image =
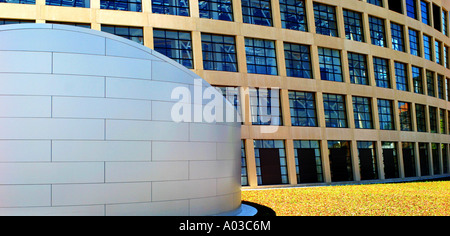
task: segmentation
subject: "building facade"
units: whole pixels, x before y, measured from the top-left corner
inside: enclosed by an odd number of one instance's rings
[[[292,185],[374,180],[378,181],[449,174],[450,115],[449,0],[443,0],[187,0],[81,0],[13,0],[0,4],[0,17],[3,24],[27,22],[72,24],[112,33],[133,40],[168,56],[194,72],[219,89],[242,112],[242,184],[249,187],[280,185]]]

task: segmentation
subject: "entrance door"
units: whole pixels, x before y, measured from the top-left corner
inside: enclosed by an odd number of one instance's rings
[[[359,153],[360,163],[360,168],[361,180],[366,180],[375,179],[375,171],[373,163],[372,149],[367,149],[362,148],[358,149]]]
[[[347,149],[342,148],[338,148],[336,149],[330,149],[330,167],[332,176],[332,180],[333,182],[340,181],[349,181],[350,179],[348,167],[347,156]]]
[[[265,185],[271,185],[280,184],[282,183],[281,170],[280,157],[279,153],[279,149],[271,148],[262,148],[264,149],[259,149],[259,150],[261,169],[262,184]]]
[[[394,149],[383,149],[384,168],[385,176],[386,179],[396,178],[398,177],[398,173],[395,162]]]
[[[314,183],[318,182],[317,175],[318,175],[317,170],[317,166],[315,153],[315,149],[297,149],[297,155],[299,159],[299,168],[300,182],[303,183]]]
[[[414,162],[414,158],[412,150],[408,148],[406,148],[402,150],[403,152],[403,158],[405,174],[405,177],[415,177],[416,175]]]
[[[422,147],[419,151],[420,162],[421,176],[426,176],[430,174],[429,169],[428,151],[427,149],[422,149]]]

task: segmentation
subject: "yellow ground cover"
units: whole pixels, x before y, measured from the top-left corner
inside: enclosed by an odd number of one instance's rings
[[[242,193],[242,200],[261,204],[271,208],[280,216],[348,216],[352,215],[361,216],[423,216],[450,216],[450,181],[439,181],[435,182],[424,182],[389,184],[357,185],[341,186],[316,187],[294,188],[262,190],[244,190]]]

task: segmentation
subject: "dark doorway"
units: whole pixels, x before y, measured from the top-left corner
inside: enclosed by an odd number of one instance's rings
[[[415,177],[416,175],[415,165],[414,156],[414,152],[409,148],[403,148],[403,159],[404,165],[405,177]]]
[[[349,174],[348,164],[349,166],[349,164],[347,160],[348,152],[349,151],[345,148],[332,148],[334,149],[330,149],[330,166],[332,178],[332,182],[347,181],[353,180]]]
[[[384,168],[385,176],[386,179],[397,178],[399,177],[397,165],[397,161],[395,155],[394,149],[383,149]]]
[[[259,150],[261,168],[261,172],[262,184],[265,185],[272,185],[281,184],[282,182],[281,168],[279,150],[278,148],[264,148]]]
[[[428,146],[426,145],[423,146],[426,148],[420,148],[419,150],[420,164],[421,176],[426,176],[430,175],[429,167],[428,152]]]
[[[316,162],[315,149],[296,149],[297,151],[297,155],[299,158],[299,171],[300,179],[301,183],[314,183],[319,182],[318,179],[317,164]]]
[[[372,149],[369,149],[362,148],[358,149],[359,152],[360,166],[361,180],[366,180],[375,179],[376,177],[376,171],[374,167],[373,160]]]

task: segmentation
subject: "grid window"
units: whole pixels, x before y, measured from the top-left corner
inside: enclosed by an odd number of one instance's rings
[[[289,98],[291,118],[292,126],[315,127],[317,127],[317,120],[315,100],[315,94],[307,92],[289,91]]]
[[[433,133],[438,133],[438,119],[437,108],[435,107],[431,107],[430,105],[429,110],[430,128],[430,132]]]
[[[376,17],[370,16],[369,19],[369,23],[371,39],[371,43],[378,46],[385,47],[387,46],[386,39],[385,25],[385,21],[382,19]]]
[[[378,109],[380,128],[382,130],[395,130],[395,125],[393,107],[393,102],[389,100],[378,99]]]
[[[189,16],[189,0],[152,0],[152,11],[153,13],[162,14],[174,15],[183,16]]]
[[[368,3],[378,6],[383,7],[383,3],[382,0],[367,0]]]
[[[412,74],[414,86],[414,92],[420,94],[424,94],[423,79],[422,73],[422,69],[418,67],[412,66]]]
[[[409,91],[408,77],[407,74],[407,68],[406,64],[398,62],[395,62],[395,72],[396,80],[397,90],[404,91]]]
[[[74,7],[89,8],[90,6],[90,0],[46,0],[46,5],[59,6]]]
[[[211,19],[229,21],[233,21],[233,12],[232,1],[230,0],[200,0],[199,3],[199,10],[200,18],[204,18]]]
[[[327,94],[323,94],[324,108],[326,127],[335,128],[348,128],[347,121],[346,106],[345,97],[342,95]]]
[[[362,14],[358,12],[348,10],[344,10],[343,12],[344,18],[345,30],[346,38],[350,40],[356,41],[363,42],[365,41],[364,36],[364,32],[362,18]]]
[[[449,47],[444,45],[443,50],[443,65],[448,69],[450,69],[449,52]]]
[[[428,96],[435,97],[435,85],[434,72],[427,70],[426,72],[427,86],[427,90]]]
[[[257,39],[251,38],[245,38],[246,53],[247,65],[248,73],[261,74],[273,75],[277,75],[277,66],[276,57],[275,42],[270,40]]]
[[[324,181],[323,175],[320,145],[319,141],[313,140],[294,140],[295,160],[296,164],[297,182],[300,183],[316,183]]]
[[[425,59],[432,61],[433,60],[432,55],[432,46],[431,37],[423,34],[424,54]]]
[[[48,21],[46,21],[46,23],[53,24],[58,24],[65,25],[76,26],[84,28],[91,29],[91,24],[87,23],[80,23],[64,22]]]
[[[438,92],[438,97],[441,99],[445,100],[444,89],[444,78],[443,76],[438,74],[437,76]]]
[[[412,126],[411,111],[411,107],[410,103],[398,101],[399,118],[400,122],[400,127],[401,131],[412,131]]]
[[[443,9],[442,12],[442,33],[447,36],[448,36],[448,12]]]
[[[349,66],[350,82],[354,84],[369,85],[369,82],[367,68],[366,56],[361,54],[354,53],[348,52],[348,60]]]
[[[336,10],[334,6],[325,5],[325,4],[314,3],[314,13],[315,19],[316,33],[319,34],[336,37],[339,37],[338,33],[337,24],[336,14]]]
[[[36,4],[36,1],[34,0],[1,0],[0,2],[8,3],[23,4]]]
[[[25,20],[16,20],[0,19],[0,25],[18,24],[24,24],[31,23],[35,23],[35,21]]]
[[[438,41],[435,41],[435,60],[437,64],[441,64],[441,65],[443,64],[441,56],[442,54],[441,49],[442,43]]]
[[[102,25],[101,27],[101,31],[113,34],[119,36],[120,36],[138,43],[143,45],[144,44],[143,35],[143,30],[142,28],[132,27],[114,26],[108,25]]]
[[[303,31],[307,32],[307,17],[305,7],[305,0],[280,0],[280,7],[282,26],[283,28],[287,29]]]
[[[246,23],[267,26],[272,26],[271,5],[270,0],[242,0],[242,6],[243,22]]]
[[[318,47],[319,56],[319,60],[321,76],[321,79],[330,81],[343,82],[342,68],[341,65],[340,51],[332,49]]]
[[[405,51],[404,38],[404,33],[403,26],[392,22],[391,25],[391,31],[392,37],[391,35],[392,41],[392,48],[395,50],[403,52]]]
[[[282,119],[280,103],[280,95],[279,90],[271,89],[257,88],[253,88],[249,90],[250,94],[250,100],[252,123],[254,125],[273,125],[278,126],[282,125]]]
[[[378,178],[377,157],[375,149],[376,149],[376,143],[374,142],[362,141],[358,141],[357,144],[359,159],[360,172],[361,180],[379,179]]]
[[[138,12],[142,12],[142,4],[141,0],[101,0],[100,3],[100,9],[117,10],[127,11]]]
[[[427,132],[426,117],[426,106],[424,105],[419,104],[415,104],[416,114],[417,131],[420,132]]]
[[[246,157],[246,153],[245,144],[244,140],[241,140],[241,185],[244,186],[249,186],[248,179],[248,175]]]
[[[287,76],[292,77],[308,78],[312,78],[312,71],[310,51],[310,46],[304,45],[294,44],[288,43],[284,43],[285,59]]]
[[[154,49],[158,52],[176,61],[189,69],[193,69],[193,59],[191,34],[188,32],[165,30],[154,29]]]
[[[419,18],[417,16],[417,5],[416,1],[418,0],[406,0],[406,4],[407,14],[408,16],[414,19],[415,19]]]
[[[258,185],[266,185],[268,180],[263,176],[265,171],[264,172],[265,166],[263,165],[267,162],[262,158],[272,158],[270,157],[261,155],[264,149],[270,149],[274,150],[277,149],[280,162],[279,164],[280,168],[280,174],[279,178],[280,178],[279,182],[275,183],[271,181],[270,185],[273,184],[288,184],[289,182],[288,178],[287,163],[286,156],[285,145],[283,140],[254,140],[254,147],[256,167],[256,172]]]
[[[353,109],[354,113],[355,127],[358,129],[373,129],[372,119],[372,115],[371,102],[369,98],[353,96],[352,101],[353,99]]]
[[[389,60],[375,57],[373,59],[375,80],[377,87],[387,88],[391,88],[389,72]]]
[[[440,117],[439,115],[440,119],[439,121],[440,125],[440,133],[442,134],[446,134],[446,132],[447,128],[446,130],[445,116],[446,110],[444,109],[440,109]]]
[[[228,71],[233,72],[237,72],[237,64],[235,44],[235,40],[233,36],[229,36],[206,34],[202,34],[203,63],[205,70]]]
[[[422,23],[429,25],[431,25],[430,18],[429,9],[429,5],[428,3],[424,1],[420,1],[420,5],[422,18]]]
[[[409,33],[410,49],[410,53],[415,56],[421,56],[421,52],[419,44],[419,32],[415,30],[409,29]]]

